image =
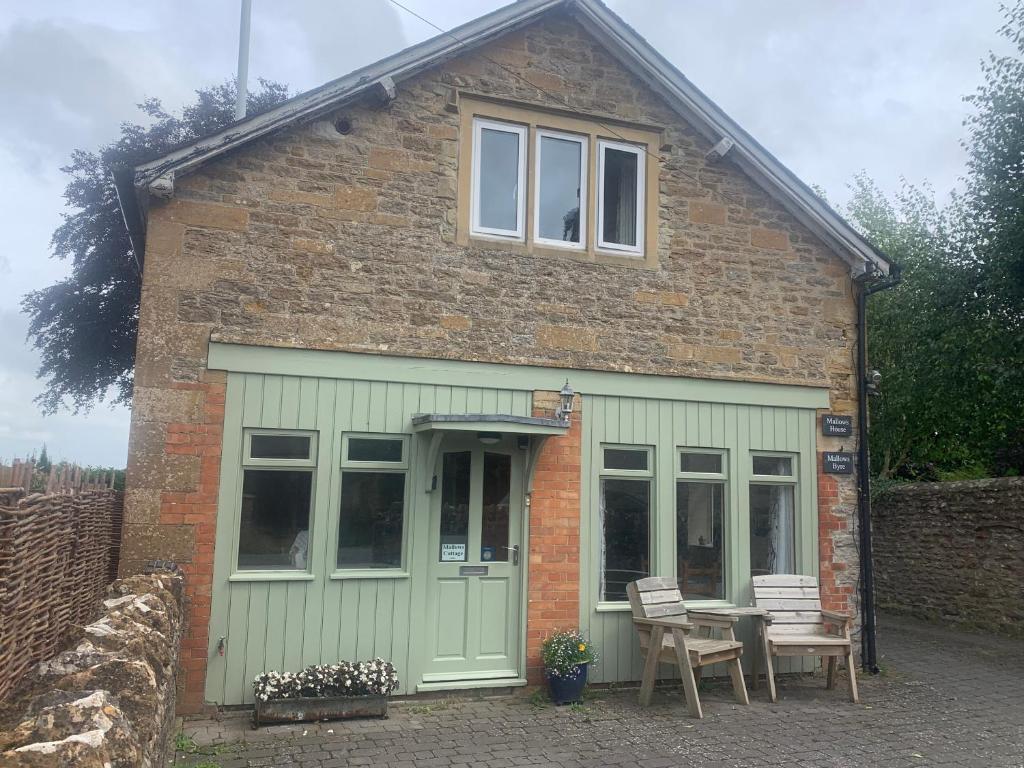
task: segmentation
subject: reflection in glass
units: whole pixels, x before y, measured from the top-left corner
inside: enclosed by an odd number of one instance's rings
[[[580,210],[582,155],[582,144],[576,141],[541,135],[538,189],[538,231],[541,238],[576,243],[580,243]]]
[[[619,470],[648,470],[648,451],[643,449],[632,449],[604,448],[604,468]]]
[[[307,569],[309,540],[308,533],[313,474],[311,470],[268,470],[244,469],[238,561],[238,569]]]
[[[793,474],[792,467],[792,458],[779,456],[761,456],[755,455],[752,459],[752,470],[754,475],[777,476],[790,476]]]
[[[750,558],[752,575],[781,574],[794,574],[795,559],[794,486],[778,484],[750,484]]]
[[[404,515],[405,474],[400,472],[379,472],[343,471],[342,478],[337,566],[341,568],[397,568],[401,566],[401,557]]]
[[[349,437],[348,442],[347,460],[352,461],[377,462],[402,462],[403,441],[398,439],[361,438]]]
[[[485,228],[513,231],[518,230],[518,201],[520,134],[487,128],[481,128],[480,135],[479,162],[479,224]]]
[[[483,474],[483,499],[481,537],[481,552],[489,551],[491,560],[504,562],[508,560],[511,479],[511,455],[485,452]]]
[[[442,472],[439,560],[444,561],[467,561],[469,523],[471,451],[444,453]]]
[[[718,474],[722,474],[722,455],[715,453],[704,453],[684,452],[680,454],[681,459],[680,464],[680,471],[686,473],[697,473]]]
[[[713,598],[724,598],[723,569],[723,521],[724,485],[720,483],[690,482],[679,481],[677,485],[676,511],[677,515],[676,535],[677,571],[681,591],[684,598],[708,599]]]
[[[601,478],[602,572],[602,601],[626,601],[626,586],[629,582],[650,576],[649,529],[650,505],[650,481],[646,479]]]
[[[311,441],[308,435],[252,434],[250,438],[250,457],[254,459],[269,459],[302,460],[310,458],[310,447]]]
[[[636,153],[605,147],[603,151],[603,241],[607,243],[635,247],[637,243],[637,207],[638,179],[637,174],[639,157]]]

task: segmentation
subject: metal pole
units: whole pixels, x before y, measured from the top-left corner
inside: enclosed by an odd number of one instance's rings
[[[234,120],[242,120],[246,115],[248,91],[247,89],[250,41],[251,35],[251,16],[252,0],[242,0],[239,39],[237,78],[237,93]]]

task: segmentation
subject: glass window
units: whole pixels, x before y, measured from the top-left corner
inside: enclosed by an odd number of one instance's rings
[[[508,561],[511,479],[511,455],[485,452],[483,474],[483,499],[481,531],[481,550],[489,552],[491,560],[504,562]]]
[[[725,485],[720,482],[702,482],[679,480],[676,487],[676,528],[677,576],[684,599],[724,599],[723,514]]]
[[[525,160],[524,153],[525,127],[477,119],[475,123],[474,160],[474,196],[473,229],[482,233],[521,237],[523,230]]]
[[[313,470],[283,470],[244,468],[238,558],[238,569],[294,569],[305,570],[308,566],[310,505],[312,496]]]
[[[250,458],[255,459],[290,460],[307,460],[311,458],[311,437],[306,435],[250,433]]]
[[[648,462],[649,452],[645,449],[604,448],[604,469],[609,470],[631,470],[644,471],[648,470]]]
[[[650,575],[650,517],[651,483],[650,479],[602,477],[600,505],[602,533],[602,601],[626,601],[626,584]]]
[[[339,532],[337,562],[338,568],[400,568],[402,564],[402,552],[406,477],[404,472],[350,471],[342,471]]]
[[[750,558],[752,575],[779,574],[795,573],[795,486],[790,484],[761,484],[751,483],[750,488]]]
[[[586,138],[543,131],[537,131],[537,182],[535,224],[537,241],[550,243],[584,245],[586,192],[585,185]]]
[[[642,148],[632,145],[602,141],[599,145],[599,208],[598,247],[636,252],[641,252],[644,166],[642,159]]]
[[[439,560],[443,562],[466,561],[467,557],[470,509],[470,476],[472,455],[470,451],[444,453],[443,459],[441,497],[440,543]]]
[[[722,454],[718,453],[702,453],[685,451],[680,453],[680,472],[687,473],[721,474],[723,470],[722,459]]]
[[[349,437],[347,443],[347,460],[354,462],[376,462],[380,463],[395,462],[403,462],[403,454],[404,440],[400,439],[367,438],[357,437]]]
[[[783,456],[755,455],[752,458],[752,470],[754,475],[769,476],[793,476],[793,461],[792,457]]]

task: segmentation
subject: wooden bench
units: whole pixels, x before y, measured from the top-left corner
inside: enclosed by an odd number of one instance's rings
[[[851,639],[852,617],[846,614],[821,609],[819,586],[816,577],[793,575],[761,575],[752,577],[755,606],[768,610],[761,627],[769,692],[772,702],[778,701],[773,672],[773,657],[790,656],[820,656],[827,660],[827,688],[834,688],[837,657],[845,656],[849,679],[850,698],[855,703],[859,701]]]
[[[644,662],[640,699],[641,706],[649,705],[655,682],[658,662],[679,665],[689,713],[698,719],[703,717],[697,689],[697,681],[701,667],[719,663],[726,663],[733,684],[736,700],[743,705],[749,703],[740,661],[743,650],[742,643],[735,640],[733,628],[738,618],[706,612],[686,611],[676,579],[664,577],[648,577],[628,584],[626,590],[631,605],[634,625],[637,630]],[[721,639],[698,638],[690,634],[695,627],[720,630]]]

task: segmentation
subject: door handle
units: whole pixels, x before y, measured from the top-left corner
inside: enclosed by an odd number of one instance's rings
[[[515,567],[519,565],[519,557],[520,549],[519,545],[515,545],[511,547],[502,547],[512,553],[512,563]]]

